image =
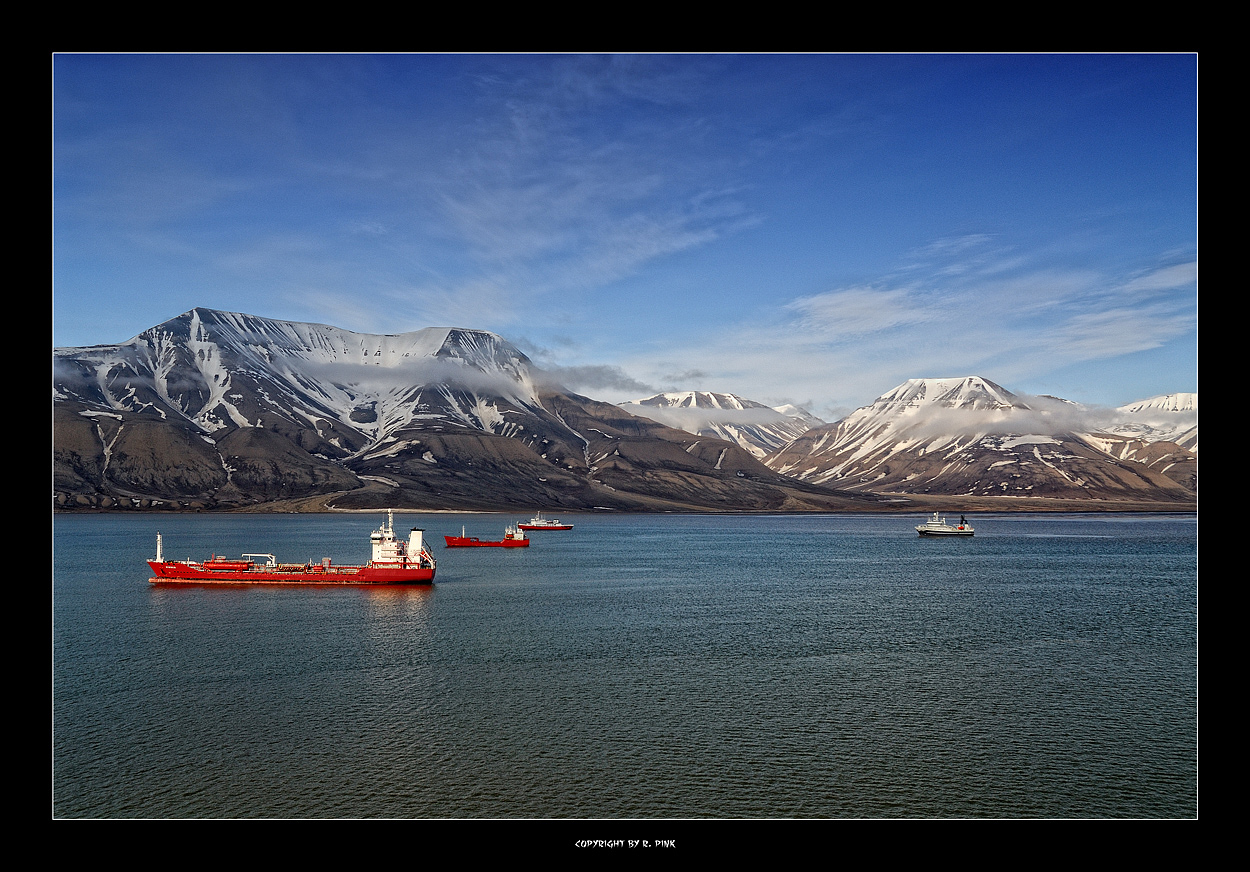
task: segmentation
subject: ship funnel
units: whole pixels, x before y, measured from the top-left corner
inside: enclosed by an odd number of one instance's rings
[[[411,529],[409,542],[407,552],[409,559],[419,559],[423,544],[423,530],[416,528]]]

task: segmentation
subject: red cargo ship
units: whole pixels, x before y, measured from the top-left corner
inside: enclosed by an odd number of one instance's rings
[[[483,541],[476,537],[467,537],[463,526],[461,536],[444,536],[447,548],[464,547],[529,547],[530,541],[524,533],[512,526],[507,526],[505,532],[504,539],[499,541]]]
[[[157,555],[147,563],[155,574],[149,581],[154,584],[270,584],[415,585],[432,584],[435,573],[435,560],[423,543],[423,531],[413,527],[408,540],[395,539],[393,527],[393,512],[388,512],[387,522],[371,534],[372,558],[368,564],[335,566],[327,556],[318,564],[279,564],[273,554],[244,554],[238,559],[214,557],[202,562],[164,560],[161,535],[157,533]]]

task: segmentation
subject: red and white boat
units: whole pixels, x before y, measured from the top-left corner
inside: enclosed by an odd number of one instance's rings
[[[164,560],[161,534],[157,533],[157,554],[148,564],[155,575],[149,581],[154,584],[258,584],[419,585],[432,584],[436,567],[434,558],[423,542],[423,531],[413,527],[407,540],[395,539],[393,525],[393,512],[388,512],[386,523],[371,534],[372,558],[367,564],[335,566],[327,556],[318,564],[279,564],[273,554],[248,553],[237,559],[214,556],[204,562]]]
[[[573,524],[564,524],[558,519],[544,519],[540,511],[535,517],[526,522],[522,522],[517,525],[520,530],[569,530],[573,529]]]
[[[466,535],[464,527],[462,525],[462,534],[458,536],[444,536],[447,548],[470,547],[529,547],[530,541],[523,532],[512,526],[506,527],[504,539],[499,541],[484,541],[476,537],[470,537]]]

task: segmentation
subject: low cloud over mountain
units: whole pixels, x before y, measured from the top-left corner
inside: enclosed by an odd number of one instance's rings
[[[1133,409],[1092,409],[1052,397],[1022,397],[984,378],[968,377],[953,379],[912,379],[838,422],[813,429],[764,460],[769,467],[800,479],[852,490],[870,490],[877,493],[1078,497],[1109,499],[1138,495],[1161,500],[1188,501],[1196,491],[1196,452],[1163,438],[1146,439],[1132,423]],[[1174,433],[1160,424],[1152,431],[1156,437]],[[1174,422],[1185,430],[1188,417]],[[1191,440],[1196,450],[1196,419]],[[1196,416],[1196,394],[1191,409]]]
[[[696,391],[663,393],[619,405],[631,412],[691,433],[712,436],[736,443],[759,458],[784,446],[812,427],[824,423],[817,418],[795,407],[774,408],[730,394]]]

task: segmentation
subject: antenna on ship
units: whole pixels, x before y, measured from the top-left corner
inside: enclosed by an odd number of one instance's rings
[[[162,537],[159,531],[157,533],[157,544],[155,562],[159,563],[164,562],[163,559]]]

